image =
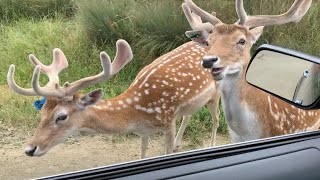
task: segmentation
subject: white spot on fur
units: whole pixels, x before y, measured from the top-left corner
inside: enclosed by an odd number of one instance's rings
[[[129,98],[127,98],[126,101],[129,105],[130,104],[132,103],[132,100]]]
[[[147,111],[147,113],[152,114],[150,113],[154,113],[154,110],[152,108],[148,108]]]
[[[134,101],[139,101],[139,97],[134,97]]]
[[[154,109],[157,113],[161,113],[161,109],[159,107],[155,107],[155,109]]]
[[[162,83],[166,85],[170,84],[166,81],[164,80],[163,80]]]
[[[170,95],[165,91],[162,93],[162,95],[167,97],[168,96]]]

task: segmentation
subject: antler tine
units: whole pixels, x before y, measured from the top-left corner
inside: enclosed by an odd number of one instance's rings
[[[30,88],[26,89],[27,88],[22,88],[16,84],[15,80],[14,79],[14,75],[15,67],[12,63],[12,65],[10,65],[9,70],[7,76],[7,82],[10,89],[19,94],[27,96],[34,96],[38,94],[34,91],[34,90]]]
[[[46,97],[50,96],[57,97],[63,97],[64,95],[63,91],[61,91],[61,89],[58,83],[54,84],[52,84],[54,83],[49,81],[45,87],[41,87],[39,83],[39,81],[41,66],[39,65],[37,65],[34,70],[32,78],[32,86],[34,91],[39,95]]]
[[[190,8],[188,7],[186,3],[183,3],[182,5],[183,11],[190,25],[193,30],[206,30],[207,32],[211,32],[213,30],[214,26],[211,24],[207,22],[206,23],[202,23],[201,17],[191,12]],[[215,14],[215,12],[212,13]]]
[[[41,71],[49,77],[50,81],[57,83],[59,83],[59,78],[58,74],[64,69],[68,67],[68,62],[64,54],[59,48],[55,48],[53,51],[53,59],[52,63],[48,66],[43,64],[32,54],[29,55],[29,58],[33,65],[34,64],[35,66],[39,65],[41,67]]]
[[[129,62],[133,59],[133,56],[131,48],[129,44],[124,40],[121,39],[116,42],[116,46],[117,50],[115,58],[113,62],[112,63],[112,71],[111,75],[117,74],[119,70],[120,70]]]
[[[116,43],[117,50],[115,58],[112,64],[111,63],[110,58],[107,53],[103,52],[100,53],[101,65],[102,63],[103,70],[100,74],[82,79],[72,83],[68,86],[67,85],[66,90],[65,94],[67,95],[71,95],[78,91],[79,90],[91,85],[94,84],[107,80],[109,77],[115,74],[121,70],[126,64],[132,60],[133,56],[131,48],[129,44],[124,40],[120,39]]]
[[[247,13],[245,11],[243,3],[243,0],[236,0],[236,11],[239,18],[238,24],[240,25],[244,25],[244,24],[246,21],[247,17]]]
[[[34,91],[39,95],[47,97],[50,96],[59,97],[63,97],[64,93],[62,89],[59,84],[59,73],[64,69],[68,67],[68,62],[64,54],[59,48],[55,48],[53,51],[53,60],[51,64],[47,66],[47,65],[42,64],[33,54],[29,55],[30,60],[36,67],[34,70],[32,81],[32,86]],[[49,82],[43,87],[40,86],[39,81],[40,71],[47,75],[49,79]]]
[[[214,26],[217,24],[222,23],[220,20],[213,15],[203,10],[192,2],[192,0],[185,0],[185,2],[190,9],[192,11],[199,16],[205,21],[209,22],[210,23]]]
[[[285,24],[291,22],[296,22],[300,21],[302,17],[306,14],[310,7],[312,2],[312,0],[295,0],[295,1],[287,12],[279,15],[267,15],[247,16],[246,16],[245,20],[244,17],[245,11],[243,7],[243,0],[237,0],[237,8],[240,13],[240,16],[238,12],[238,15],[240,19],[239,24],[248,27],[248,28],[262,26],[274,25],[278,25]],[[244,20],[244,24],[243,22],[243,18]]]
[[[110,58],[107,53],[103,52],[100,53],[101,65],[102,63],[103,70],[100,74],[93,76],[84,78],[75,82],[72,83],[68,86],[64,88],[66,88],[65,95],[71,95],[78,91],[79,90],[91,85],[94,84],[107,80],[109,77],[115,74],[121,70],[126,64],[132,60],[133,56],[132,51],[129,44],[124,40],[120,39],[121,40],[118,40],[116,44],[117,50],[115,58],[112,64],[111,63]]]
[[[107,53],[103,52],[101,52],[100,55],[101,64],[103,68],[103,71],[97,75],[84,78],[76,81],[72,83],[65,87],[64,88],[64,96],[70,96],[72,95],[81,89],[82,89],[89,86],[103,81],[107,79],[111,76],[111,65],[110,58]]]

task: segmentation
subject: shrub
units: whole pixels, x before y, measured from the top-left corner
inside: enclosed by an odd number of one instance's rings
[[[114,43],[119,39],[124,39],[130,43],[133,40],[134,36],[133,16],[132,11],[135,6],[135,2],[132,0],[94,0],[90,1],[78,1],[79,11],[79,18],[85,31],[88,36],[89,40],[94,43],[101,47],[105,46],[106,44],[110,44]]]

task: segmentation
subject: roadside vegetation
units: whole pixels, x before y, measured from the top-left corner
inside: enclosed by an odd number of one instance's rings
[[[50,63],[52,59],[52,50],[57,47],[61,48],[68,60],[70,67],[61,73],[61,81],[73,81],[82,77],[100,72],[99,51],[106,51],[112,59],[115,54],[115,40],[122,38],[128,41],[133,50],[134,60],[119,73],[108,81],[90,88],[101,87],[105,92],[105,98],[116,96],[125,90],[130,84],[142,67],[151,62],[157,57],[171,50],[188,41],[183,33],[190,28],[182,12],[181,5],[182,0],[165,0],[161,1],[143,0],[136,1],[131,0],[2,0],[0,3],[0,59],[1,63],[0,80],[0,125],[9,128],[13,127],[22,132],[33,132],[38,123],[39,114],[33,107],[33,101],[38,97],[25,97],[9,92],[6,83],[6,74],[10,64],[16,64],[15,78],[18,84],[24,87],[30,87],[31,78],[34,66],[28,61],[28,55],[32,53],[45,63]],[[297,24],[292,24],[276,27],[266,27],[265,32],[257,44],[268,43],[302,51],[320,57],[320,32],[320,5],[319,1],[315,1],[308,14]],[[193,0],[201,7],[210,12],[214,10],[223,22],[232,23],[237,20],[233,0]],[[264,1],[246,0],[245,6],[249,14],[278,14],[284,12],[294,0],[276,0]],[[211,118],[207,110],[204,108],[194,116],[186,132],[188,137],[195,143],[201,143],[201,137],[211,131]],[[222,109],[221,108],[219,133],[227,133],[227,126],[224,120]],[[46,77],[42,77],[41,82],[46,83]]]

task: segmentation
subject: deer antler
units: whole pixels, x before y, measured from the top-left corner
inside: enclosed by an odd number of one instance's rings
[[[52,96],[61,98],[66,96],[70,96],[80,90],[93,84],[99,83],[109,78],[110,76],[115,74],[127,64],[133,57],[131,49],[129,45],[126,41],[122,40],[117,40],[117,53],[114,61],[111,65],[110,59],[107,53],[103,52],[100,53],[101,64],[103,68],[103,71],[97,75],[84,78],[62,87],[59,84],[59,75],[60,71],[68,67],[68,63],[66,58],[62,51],[58,48],[54,49],[53,54],[53,61],[51,65],[47,66],[42,64],[34,55],[30,55],[29,57],[32,63],[36,65],[35,69],[33,73],[32,82],[32,88],[28,89],[22,88],[17,85],[14,80],[14,72],[15,68],[13,64],[10,66],[7,77],[8,84],[11,89],[17,93],[24,95],[30,96],[39,95],[47,97]],[[39,81],[40,71],[47,75],[49,78],[49,82],[43,87],[40,86]]]
[[[202,18],[203,20],[208,22],[214,26],[217,24],[222,23],[221,21],[212,14],[209,13],[203,10],[192,2],[192,0],[185,0],[185,4],[190,8],[190,10]]]
[[[16,84],[16,83],[14,79],[14,75],[15,67],[12,63],[12,65],[10,65],[9,70],[7,75],[7,79],[8,85],[12,90],[19,94],[27,96],[33,96],[37,95],[35,91],[31,88],[25,89],[27,88],[22,88]]]
[[[306,14],[311,5],[312,0],[295,0],[295,1],[287,12],[279,15],[266,15],[248,16],[244,8],[243,4],[243,0],[236,0],[236,11],[239,18],[238,22],[235,24],[238,24],[249,28],[261,26],[279,25],[291,22],[296,22],[300,21],[302,17]],[[198,15],[204,20],[208,22],[214,26],[217,24],[222,23],[219,19],[210,14],[203,10],[192,2],[192,0],[186,0],[183,6],[186,16],[190,24],[194,30],[199,30],[200,28],[207,29],[209,25],[201,26],[195,26],[194,23],[190,17],[188,10],[189,7],[194,13]]]
[[[68,67],[68,63],[66,58],[62,51],[57,48],[53,50],[53,61],[51,65],[47,66],[41,63],[33,54],[29,55],[29,59],[34,66],[39,66],[39,67],[35,69],[41,69],[41,71],[49,77],[49,81],[46,86],[47,88],[51,88],[56,86],[57,82],[59,85],[59,78],[58,74],[64,69]],[[28,89],[22,88],[17,85],[14,80],[14,71],[15,69],[14,65],[11,65],[8,72],[7,79],[8,84],[11,89],[20,94],[29,96],[33,96],[37,95],[37,93],[34,89],[30,88]]]
[[[236,8],[237,14],[239,18],[238,24],[241,25],[248,27],[248,28],[262,26],[275,25],[279,25],[291,22],[297,22],[301,20],[301,19],[306,13],[310,7],[312,2],[312,0],[295,0],[295,1],[287,12],[280,15],[268,15],[248,16],[246,13],[243,4],[243,0],[236,0]]]
[[[214,27],[213,25],[207,22],[205,23],[202,22],[201,17],[192,12],[191,11],[189,7],[188,7],[186,3],[183,3],[182,5],[183,11],[190,25],[193,30],[206,30],[207,32],[211,32]],[[214,16],[217,14],[214,12],[213,12],[210,14]]]

